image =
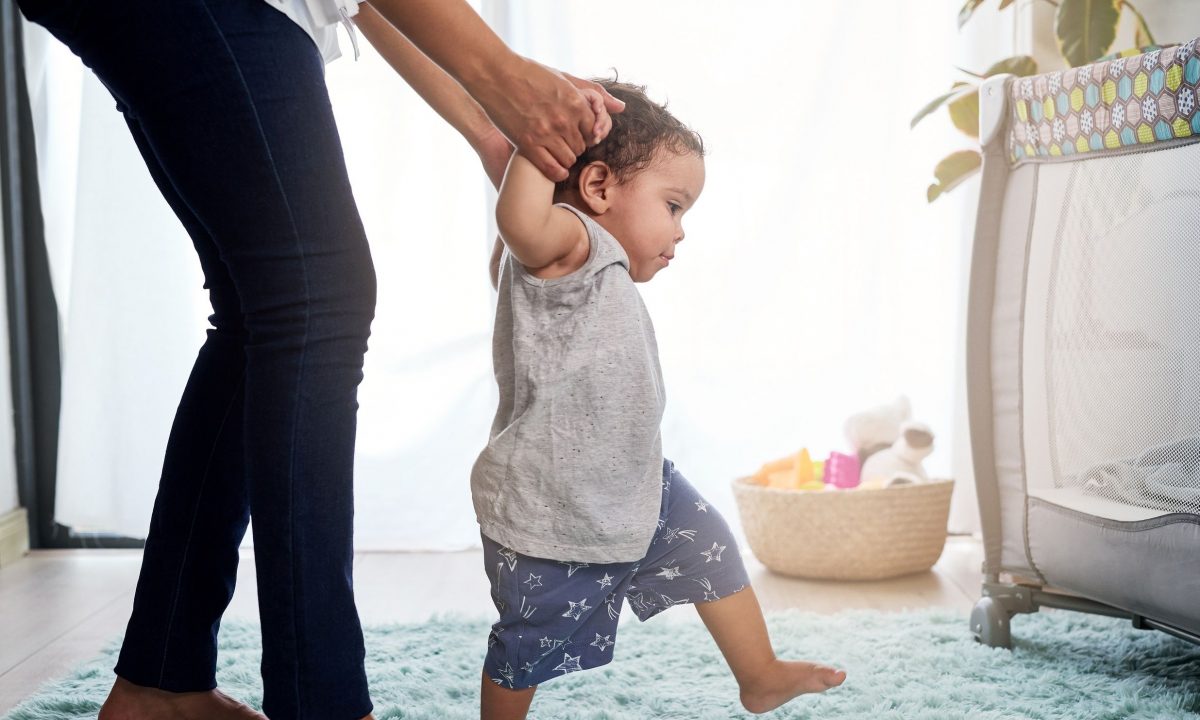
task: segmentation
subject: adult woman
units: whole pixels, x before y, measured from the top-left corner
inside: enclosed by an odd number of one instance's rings
[[[372,711],[363,665],[364,647],[352,589],[352,477],[357,391],[375,303],[375,275],[367,242],[351,193],[314,35],[357,8],[353,0],[19,0],[22,11],[69,46],[111,91],[159,189],[189,232],[199,256],[213,308],[207,340],[200,351],[172,427],[131,617],[102,720],[156,720],[160,718],[261,718],[215,690],[216,634],[232,593],[240,543],[252,515],[263,639],[263,711],[273,720],[362,718]],[[575,158],[603,127],[605,107],[585,99],[579,87],[592,87],[512,54],[462,0],[379,0],[375,41],[402,34],[462,85],[498,130],[524,150],[551,179],[562,179]],[[508,152],[491,139],[478,147],[484,160]]]

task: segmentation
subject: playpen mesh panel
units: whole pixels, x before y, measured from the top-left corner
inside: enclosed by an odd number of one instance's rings
[[[1056,487],[1069,488],[1125,504],[1168,512],[1200,514],[1200,143],[1166,151],[1111,156],[1073,164],[1062,203],[1040,201],[1037,211],[1058,213],[1045,315],[1046,381],[1051,466]]]

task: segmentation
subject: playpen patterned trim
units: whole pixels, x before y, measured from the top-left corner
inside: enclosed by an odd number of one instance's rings
[[[1010,107],[1008,147],[1012,164],[1033,160],[1054,160],[1085,153],[1106,153],[1188,138],[1200,140],[1200,37],[1183,44],[1105,60],[1082,67],[1015,79],[1009,83]]]

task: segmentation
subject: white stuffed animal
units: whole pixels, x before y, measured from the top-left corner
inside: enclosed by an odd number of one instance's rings
[[[911,404],[907,396],[900,396],[890,404],[882,405],[853,415],[845,422],[844,433],[851,447],[858,453],[860,461],[877,452],[892,445],[900,436],[901,426],[911,419]]]
[[[933,434],[929,427],[923,424],[910,421],[901,426],[900,436],[890,447],[869,456],[861,468],[861,487],[890,487],[894,485],[928,482],[928,478],[921,461],[933,451]]]

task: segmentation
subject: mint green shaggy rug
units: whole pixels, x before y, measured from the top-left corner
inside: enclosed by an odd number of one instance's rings
[[[1165,720],[1200,717],[1200,648],[1158,632],[1134,630],[1124,621],[1066,612],[1047,612],[1013,619],[1014,652],[977,645],[968,632],[967,618],[949,611],[894,612],[848,611],[833,616],[791,611],[767,616],[773,641],[779,657],[825,661],[848,670],[846,684],[821,696],[802,696],[772,713],[752,717],[739,706],[736,686],[714,643],[701,624],[655,621],[621,626],[612,664],[543,684],[536,693],[530,717],[539,720],[724,720],[733,718],[915,720],[1052,720]],[[478,720],[478,681],[490,622],[443,615],[421,624],[367,627],[366,633],[370,679],[378,720]],[[67,678],[47,686],[8,715],[8,720],[71,720],[94,717],[111,682],[116,646]],[[254,705],[260,700],[258,628],[254,625],[230,623],[222,629],[219,682],[225,691]]]

